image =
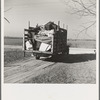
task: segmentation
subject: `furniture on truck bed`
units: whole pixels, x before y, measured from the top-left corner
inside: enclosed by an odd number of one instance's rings
[[[67,30],[63,28],[58,27],[60,28],[59,29],[55,31],[54,32],[54,33],[51,38],[51,49],[48,51],[40,51],[39,49],[35,49],[34,51],[34,49],[26,50],[26,44],[25,44],[27,37],[26,39],[27,33],[32,33],[33,32],[33,36],[28,37],[28,40],[33,40],[34,42],[36,34],[35,36],[34,34],[34,30],[32,28],[32,27],[28,29],[24,29],[23,42],[23,47],[24,55],[25,57],[25,52],[32,52],[36,58],[37,59],[38,59],[42,56],[49,55],[47,56],[52,55],[50,56],[55,56],[59,54],[63,54],[67,53],[68,55],[69,51],[69,47],[67,45]],[[36,43],[35,44],[36,46]]]

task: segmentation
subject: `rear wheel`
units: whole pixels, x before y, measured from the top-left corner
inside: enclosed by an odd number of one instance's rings
[[[58,54],[56,54],[52,55],[52,57],[53,59],[57,59],[58,58]]]
[[[36,55],[36,59],[40,59],[40,56],[38,55]]]
[[[67,56],[69,53],[69,46],[67,46]]]

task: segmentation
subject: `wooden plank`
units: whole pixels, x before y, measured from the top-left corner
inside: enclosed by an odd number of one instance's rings
[[[23,50],[25,50],[25,32],[24,30],[23,39]]]
[[[63,24],[63,29],[65,26],[65,24]]]
[[[28,29],[30,26],[30,20],[28,23]]]
[[[23,41],[23,52],[25,58],[25,50],[24,52],[25,48],[25,32],[24,30]]]
[[[25,52],[31,52],[39,54],[54,54],[52,52],[48,52],[35,50],[25,50]]]

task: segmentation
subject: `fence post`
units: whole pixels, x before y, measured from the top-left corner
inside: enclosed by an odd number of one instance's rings
[[[66,25],[66,30],[68,30],[68,25]]]

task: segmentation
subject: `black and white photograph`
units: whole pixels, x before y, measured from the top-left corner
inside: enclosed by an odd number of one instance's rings
[[[1,84],[2,90],[1,88],[1,93],[2,100],[99,100],[99,89],[99,34],[98,30],[99,30],[98,26],[99,20],[99,0],[1,0],[1,42]]]
[[[97,49],[96,45],[97,39],[96,40],[97,35],[96,30],[96,0],[4,0],[4,83],[23,83],[27,84],[31,83],[32,84],[36,83],[43,84],[43,83],[48,84],[96,84],[96,61]]]

